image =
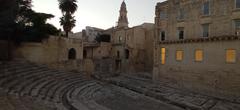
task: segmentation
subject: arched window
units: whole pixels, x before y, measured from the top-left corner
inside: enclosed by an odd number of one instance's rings
[[[68,59],[71,60],[76,59],[76,50],[73,48],[71,48],[68,53]]]
[[[129,50],[127,49],[125,49],[125,58],[128,59],[129,59]]]

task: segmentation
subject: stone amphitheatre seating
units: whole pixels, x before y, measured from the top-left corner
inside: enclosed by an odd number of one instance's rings
[[[166,102],[173,105],[176,105],[182,108],[194,110],[240,110],[240,101],[232,101],[204,95],[196,93],[189,91],[177,89],[172,87],[165,83],[157,82],[159,83],[153,83],[151,79],[143,77],[136,75],[122,75],[118,77],[103,79],[104,80],[115,85],[131,90],[149,97]]]
[[[39,65],[22,60],[15,60],[13,61],[0,63],[0,85],[1,91],[7,95],[18,98],[21,97],[22,100],[27,99],[27,97],[31,98],[34,101],[27,101],[32,103],[38,101],[47,107],[54,108],[54,110],[76,110],[85,108],[87,110],[87,108],[82,102],[78,100],[78,96],[79,96],[85,99],[93,96],[93,95],[97,90],[101,89],[101,85],[97,81],[91,80],[83,75],[83,73],[77,73],[61,71],[50,69],[43,65]],[[23,109],[21,110],[36,110],[34,109]],[[23,100],[18,102],[24,102]],[[16,101],[18,99],[13,99]],[[38,105],[35,106],[38,108]],[[14,105],[17,106],[17,104]],[[23,105],[25,104],[20,104]]]

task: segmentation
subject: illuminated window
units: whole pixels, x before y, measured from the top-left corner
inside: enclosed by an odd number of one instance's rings
[[[178,61],[182,61],[183,59],[183,55],[184,55],[182,50],[177,50],[176,53],[176,60]]]
[[[229,63],[235,63],[236,61],[236,50],[232,49],[228,49],[227,51],[226,49],[226,62]]]
[[[195,53],[195,61],[199,62],[203,61],[203,50],[196,50]]]
[[[165,64],[166,60],[166,48],[161,48],[161,64]]]

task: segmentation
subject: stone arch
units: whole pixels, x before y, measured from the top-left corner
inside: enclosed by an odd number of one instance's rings
[[[68,58],[69,60],[73,60],[76,59],[76,50],[73,48],[71,48],[68,52]]]

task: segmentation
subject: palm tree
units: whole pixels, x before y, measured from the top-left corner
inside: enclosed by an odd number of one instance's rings
[[[68,33],[70,32],[75,25],[76,21],[74,18],[73,14],[76,12],[77,8],[78,7],[76,3],[78,1],[74,0],[58,0],[59,2],[59,9],[62,11],[63,17],[60,18],[60,23],[63,27],[64,30],[66,34],[66,37],[68,37]]]
[[[70,15],[72,14],[67,13],[62,17],[60,19],[60,25],[62,25],[64,30],[66,33],[66,37],[68,37],[68,34],[72,29],[75,25],[76,21],[74,18],[74,16]]]

